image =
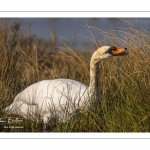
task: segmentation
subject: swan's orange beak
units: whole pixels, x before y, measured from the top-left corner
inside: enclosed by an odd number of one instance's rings
[[[127,55],[128,53],[127,52],[127,48],[117,48],[116,50],[112,50],[112,54],[115,56],[117,56],[120,55],[118,56],[123,55]]]

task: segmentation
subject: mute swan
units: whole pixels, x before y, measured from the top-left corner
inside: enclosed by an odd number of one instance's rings
[[[25,118],[29,118],[32,119],[36,118],[36,113],[38,113],[44,124],[43,127],[44,132],[46,129],[46,125],[49,121],[50,119],[54,117],[63,122],[69,119],[72,113],[77,109],[82,109],[82,108],[87,106],[90,98],[93,97],[98,100],[99,96],[99,86],[98,82],[99,78],[98,79],[99,71],[99,61],[106,58],[113,56],[127,55],[127,48],[117,48],[114,46],[103,46],[99,48],[98,48],[93,54],[91,58],[90,65],[90,80],[89,87],[82,83],[74,80],[68,79],[64,79],[44,80],[31,85],[18,94],[15,98],[12,104],[2,110],[10,114],[17,114]]]

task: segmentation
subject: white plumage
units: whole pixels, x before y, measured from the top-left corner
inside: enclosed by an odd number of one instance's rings
[[[43,120],[44,124],[44,131],[45,129],[47,124],[51,118],[57,118],[58,120],[63,122],[69,119],[70,117],[76,109],[80,109],[82,110],[83,108],[88,106],[90,98],[93,97],[97,99],[99,98],[99,90],[100,88],[98,83],[99,77],[98,79],[99,71],[99,61],[102,59],[112,56],[120,55],[124,54],[123,55],[127,54],[126,50],[128,49],[124,48],[121,48],[117,49],[116,47],[112,46],[113,47],[108,46],[104,46],[96,50],[92,56],[90,64],[90,83],[89,87],[82,83],[74,80],[66,79],[64,79],[44,80],[31,85],[18,94],[15,98],[12,104],[5,108],[4,111],[10,114],[16,114],[22,116],[22,117],[34,120],[38,119],[37,116],[38,116]]]

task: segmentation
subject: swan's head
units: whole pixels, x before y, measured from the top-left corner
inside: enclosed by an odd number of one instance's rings
[[[97,50],[96,51],[95,55],[94,53],[95,57],[94,55],[95,58],[100,57],[98,58],[103,59],[113,56],[123,56],[128,54],[127,49],[128,48],[122,48],[118,47],[118,48],[114,46],[103,46],[101,47]]]

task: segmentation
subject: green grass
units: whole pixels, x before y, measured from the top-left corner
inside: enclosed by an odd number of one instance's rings
[[[99,105],[95,108],[91,103],[89,110],[85,112],[72,117],[71,120],[66,123],[56,123],[52,120],[50,130],[52,132],[150,132],[150,52],[148,48],[150,47],[149,41],[150,37],[148,31],[137,25],[136,27],[129,23],[129,28],[118,28],[114,31],[105,32],[97,28],[86,25],[86,27],[93,37],[91,40],[94,48],[90,51],[78,51],[77,49],[73,49],[65,44],[57,51],[56,49],[57,45],[57,38],[52,31],[52,41],[46,42],[41,39],[37,39],[30,34],[23,38],[20,28],[21,24],[15,22],[11,27],[4,19],[0,24],[0,61],[1,59],[0,68],[0,107],[1,109],[12,103],[15,96],[26,87],[38,81],[45,79],[67,78],[76,80],[89,85],[89,68],[90,58],[93,52],[99,47],[103,45],[111,45],[128,47],[129,55],[124,57],[114,57],[100,62],[100,80],[102,91],[102,95],[103,99],[101,105]],[[28,120],[22,119],[21,125],[12,124],[18,126],[23,126],[23,128],[17,129],[1,129],[5,132],[40,132],[42,129],[42,124]],[[16,116],[3,116],[0,118],[7,119],[10,117],[20,117]],[[99,38],[93,36],[94,31],[98,34]]]

